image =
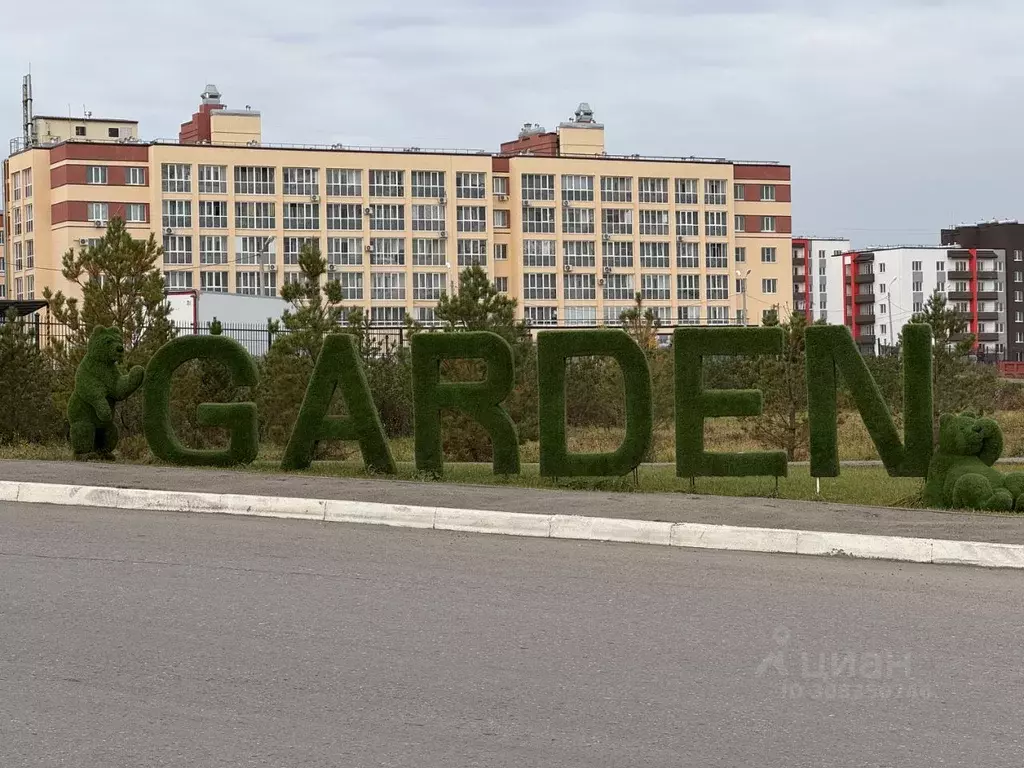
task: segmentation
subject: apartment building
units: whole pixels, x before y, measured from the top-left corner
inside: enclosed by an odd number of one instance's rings
[[[955,245],[967,249],[995,249],[1006,253],[1006,269],[1005,292],[1002,298],[1006,307],[1006,323],[1007,329],[1006,360],[1024,362],[1024,225],[1015,221],[992,221],[941,230],[941,241],[943,245]]]
[[[164,247],[163,266],[167,288],[273,296],[284,283],[299,280],[298,254],[307,241],[318,244],[349,305],[366,308],[375,324],[401,323],[406,314],[429,324],[440,293],[456,289],[460,270],[477,263],[485,268],[499,289],[518,299],[519,316],[536,325],[590,325],[616,321],[638,292],[664,323],[759,323],[764,311],[789,304],[792,297],[790,167],[776,163],[608,154],[604,127],[585,103],[553,132],[529,124],[497,151],[364,148],[341,146],[277,146],[263,143],[260,112],[226,108],[215,86],[208,86],[196,111],[174,141],[142,141],[135,122],[36,118],[3,166],[8,212],[4,220],[11,250],[7,275],[13,297],[40,296],[44,286],[71,292],[58,270],[62,253],[97,240],[111,216],[120,216],[139,239],[155,233]]]
[[[977,338],[977,351],[990,355],[1005,355],[1007,340],[1005,290],[1005,252],[998,249],[966,249],[955,247],[902,246],[849,252],[841,255],[842,273],[834,298],[842,308],[844,324],[849,327],[862,353],[871,355],[881,348],[895,346],[904,325],[917,313],[921,312],[931,295],[937,292],[946,296],[948,302],[969,319],[969,331]],[[834,296],[830,289],[830,306]]]
[[[834,324],[842,324],[842,305],[831,305],[828,301],[828,289],[831,284],[838,284],[842,279],[842,264],[841,255],[850,251],[850,240],[842,238],[793,237],[792,244],[793,286],[793,310],[804,314],[809,323],[821,320]]]

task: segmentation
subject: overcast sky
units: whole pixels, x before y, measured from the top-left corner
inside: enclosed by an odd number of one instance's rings
[[[261,109],[264,141],[494,149],[528,120],[552,128],[587,100],[605,125],[608,152],[779,160],[793,165],[794,229],[801,234],[848,236],[858,245],[938,242],[938,229],[953,222],[1024,217],[1024,148],[1024,4],[1019,0],[523,0],[512,3],[493,0],[340,0],[176,0],[167,4],[143,0],[49,0],[8,4],[0,28],[0,121],[8,138],[21,135],[20,78],[32,65],[36,113],[83,114],[139,119],[143,138],[176,137],[179,124],[189,118],[207,81],[218,85],[229,107]]]

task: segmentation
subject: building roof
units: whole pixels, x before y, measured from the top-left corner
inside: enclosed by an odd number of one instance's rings
[[[114,118],[91,118],[67,115],[63,116],[45,115],[34,115],[32,119],[41,120],[47,120],[77,122],[119,123],[121,123],[137,125],[139,121],[126,119]]]

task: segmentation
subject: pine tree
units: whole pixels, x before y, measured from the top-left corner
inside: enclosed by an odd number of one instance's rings
[[[447,330],[492,331],[513,342],[521,339],[525,333],[525,328],[515,320],[516,300],[499,292],[482,267],[473,266],[461,271],[458,290],[452,294],[442,293],[435,312],[436,317],[447,325]]]
[[[39,349],[31,328],[11,310],[6,318],[0,318],[0,391],[3,395],[0,399],[0,444],[18,441],[43,442],[57,438],[60,431],[60,415],[53,401],[53,369]]]
[[[661,324],[659,319],[651,308],[644,309],[642,294],[638,292],[635,296],[635,305],[621,313],[620,320],[623,328],[645,352],[649,353],[657,349],[657,331]]]

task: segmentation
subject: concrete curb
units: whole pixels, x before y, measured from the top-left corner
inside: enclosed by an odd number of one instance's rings
[[[922,563],[967,565],[996,568],[1024,569],[1024,545],[794,530],[560,515],[543,515],[354,501],[200,493],[0,481],[0,502],[13,502],[112,508],[126,510],[223,514],[393,526],[397,527],[574,540],[631,543],[686,548],[843,557]]]

